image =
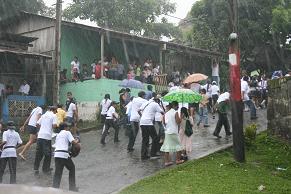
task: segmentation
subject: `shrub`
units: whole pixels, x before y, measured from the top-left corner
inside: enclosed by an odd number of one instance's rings
[[[248,126],[244,129],[244,134],[246,142],[246,145],[251,146],[255,140],[256,139],[257,131],[257,126],[256,124],[252,124]]]

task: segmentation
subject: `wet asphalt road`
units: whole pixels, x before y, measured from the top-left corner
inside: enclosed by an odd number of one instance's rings
[[[81,193],[88,194],[98,193],[98,194],[118,192],[121,189],[145,177],[153,174],[163,167],[163,159],[140,161],[141,132],[139,132],[134,152],[129,154],[126,149],[128,141],[127,137],[124,134],[124,130],[120,130],[120,138],[121,142],[114,144],[113,141],[113,136],[114,132],[112,129],[107,140],[107,144],[104,146],[100,145],[100,136],[101,131],[92,131],[81,134],[82,148],[80,155],[73,159],[76,167],[76,179]],[[209,118],[210,127],[206,129],[202,128],[195,128],[193,136],[193,151],[190,158],[194,159],[199,158],[232,145],[232,138],[226,138],[223,128],[221,134],[222,138],[220,139],[215,138],[212,134],[216,124],[217,116],[215,120],[210,116]],[[18,158],[17,171],[17,184],[34,185],[46,187],[51,185],[52,179],[52,175],[50,176],[40,173],[39,177],[35,177],[33,174],[33,166],[35,151],[35,144],[28,153],[28,161],[23,161]],[[259,130],[263,130],[267,128],[266,110],[259,110],[258,113],[259,118],[255,122],[259,125]],[[68,171],[64,169],[61,188],[68,191]],[[6,170],[3,183],[7,183],[9,179],[9,172]],[[245,124],[249,124],[251,122],[249,119],[249,113],[245,112]],[[54,169],[54,162],[52,159],[52,166]]]

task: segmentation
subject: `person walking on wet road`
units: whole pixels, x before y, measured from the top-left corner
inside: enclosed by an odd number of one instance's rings
[[[24,160],[26,160],[25,155],[26,151],[29,149],[32,144],[36,142],[38,130],[36,126],[37,122],[41,116],[43,112],[43,107],[37,106],[39,107],[34,108],[31,112],[31,113],[24,123],[22,127],[20,129],[21,132],[24,132],[25,128],[25,127],[28,123],[27,129],[29,134],[29,140],[26,144],[23,149],[19,154],[20,157]]]
[[[241,82],[241,93],[244,104],[248,106],[250,110],[251,121],[252,120],[257,119],[256,110],[255,106],[253,102],[249,97],[249,94],[248,94],[250,90],[248,83],[249,78],[248,76],[244,76],[242,81]]]
[[[132,152],[134,149],[135,140],[139,130],[139,126],[140,116],[138,112],[140,107],[146,102],[148,101],[146,100],[145,99],[145,93],[144,91],[140,91],[138,94],[138,97],[133,99],[132,102],[131,107],[130,122],[131,124],[130,133],[128,134],[129,138],[129,142],[127,148],[128,152]]]
[[[47,112],[41,116],[37,123],[40,127],[37,140],[36,154],[34,163],[34,167],[35,175],[39,175],[39,169],[40,163],[44,156],[44,160],[43,164],[42,169],[44,173],[50,173],[52,169],[50,168],[52,152],[51,150],[52,146],[51,144],[53,128],[54,130],[57,126],[57,118],[56,113],[57,107],[53,106],[50,106]]]
[[[119,131],[119,127],[117,121],[118,118],[119,120],[119,117],[116,111],[116,110],[118,103],[114,101],[112,101],[110,106],[107,112],[105,123],[105,129],[106,130],[102,131],[102,135],[100,143],[104,145],[106,144],[105,139],[108,134],[110,127],[113,127],[115,131],[114,138],[114,143],[120,142],[119,141],[118,137]]]
[[[75,170],[75,166],[73,162],[69,153],[69,144],[77,144],[78,140],[74,138],[70,131],[67,123],[61,123],[59,126],[60,132],[56,137],[55,147],[55,151],[54,155],[55,159],[55,171],[53,179],[53,187],[55,188],[59,188],[60,186],[61,181],[62,177],[63,169],[65,166],[69,171],[69,190],[72,191],[78,191],[78,189],[76,186]]]
[[[7,163],[8,162],[10,174],[10,184],[15,184],[16,182],[16,173],[17,157],[16,150],[17,146],[21,145],[22,141],[19,135],[15,130],[15,125],[13,121],[8,121],[8,130],[3,133],[2,142],[0,145],[0,148],[2,151],[0,159],[0,183],[2,183],[2,181],[4,173]]]
[[[232,134],[230,131],[230,126],[227,115],[227,112],[229,108],[229,99],[230,95],[228,92],[224,92],[226,93],[221,94],[217,101],[218,105],[217,104],[218,115],[219,117],[214,133],[212,134],[218,138],[222,138],[221,137],[219,134],[221,130],[222,126],[224,126],[225,130],[226,136],[230,136]]]
[[[164,158],[165,156],[165,166],[169,166],[173,164],[173,162],[171,161],[169,153],[172,152],[170,153],[176,152],[176,164],[180,164],[184,162],[185,161],[181,159],[181,152],[183,149],[180,141],[178,132],[179,130],[179,124],[181,123],[181,119],[178,112],[179,106],[178,102],[174,100],[171,104],[172,108],[167,112],[165,114],[163,118],[163,123],[165,124],[166,128],[165,135],[165,139],[163,144],[160,150],[165,153]]]
[[[141,115],[140,124],[141,129],[142,133],[142,140],[141,155],[141,159],[149,159],[150,157],[154,158],[157,157],[158,146],[159,142],[159,138],[155,129],[154,124],[154,120],[156,112],[165,113],[162,109],[159,104],[159,100],[158,98],[154,98],[145,103],[141,106],[139,110],[139,114]],[[152,139],[152,143],[150,155],[149,157],[148,153],[149,141],[149,137],[153,138]]]

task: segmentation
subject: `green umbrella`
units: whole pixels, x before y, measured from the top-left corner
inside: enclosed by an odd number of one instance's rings
[[[171,102],[176,101],[180,103],[199,103],[201,101],[202,97],[201,95],[196,92],[193,91],[189,89],[178,89],[173,91],[172,91],[168,93],[168,94],[163,97],[163,100],[167,102]]]

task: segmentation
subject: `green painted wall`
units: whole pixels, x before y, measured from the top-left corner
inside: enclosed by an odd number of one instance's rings
[[[97,80],[89,80],[82,82],[72,83],[68,83],[60,86],[60,102],[63,103],[66,101],[66,92],[71,91],[78,102],[91,102],[95,101],[99,102],[103,99],[105,94],[109,93],[111,95],[111,99],[117,101],[119,101],[119,95],[118,93],[121,88],[119,85],[120,81],[107,79],[101,79]],[[133,96],[137,96],[137,93],[141,90],[137,89],[131,89],[131,93]],[[145,87],[146,89],[146,85],[145,83]]]
[[[61,48],[61,69],[65,69],[65,67],[68,71],[67,75],[70,79],[71,75],[70,71],[71,67],[71,62],[75,56],[79,57],[80,65],[85,64],[87,64],[89,67],[92,63],[95,58],[100,59],[100,38],[99,33],[96,32],[83,29],[71,27],[63,25],[62,27]]]

